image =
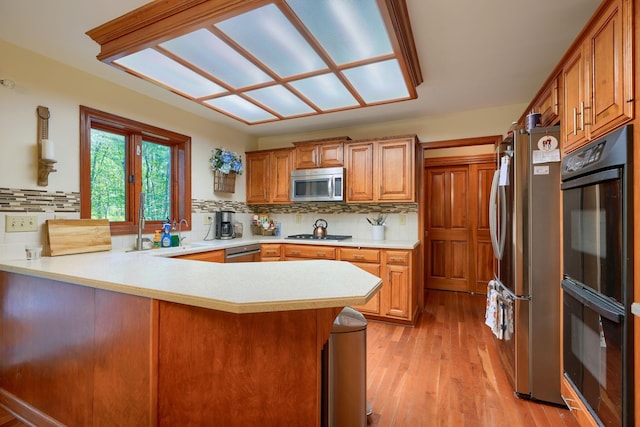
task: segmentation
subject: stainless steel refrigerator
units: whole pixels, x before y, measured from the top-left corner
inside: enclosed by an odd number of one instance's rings
[[[491,285],[495,287],[502,333],[495,336],[502,362],[518,396],[552,403],[563,404],[560,394],[560,259],[561,255],[560,240],[561,231],[559,126],[547,128],[537,127],[522,133],[514,130],[497,149],[498,165],[492,185],[490,209],[491,235],[497,266]]]

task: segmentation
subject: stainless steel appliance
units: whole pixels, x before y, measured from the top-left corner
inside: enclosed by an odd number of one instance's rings
[[[295,170],[291,172],[291,202],[328,201],[340,202],[344,200],[344,168],[340,167],[334,167],[332,168],[324,168]]]
[[[232,239],[235,237],[234,232],[234,226],[233,228],[235,212],[231,211],[219,211],[214,213],[215,234],[215,238],[224,240],[228,239]]]
[[[563,403],[560,394],[560,338],[559,334],[560,314],[560,179],[559,126],[547,128],[532,128],[529,133],[513,131],[498,147],[498,169],[495,173],[492,185],[490,209],[490,229],[497,265],[495,276],[496,291],[504,334],[496,334],[500,357],[517,396],[559,404]]]
[[[261,250],[259,242],[255,244],[251,244],[235,247],[225,249],[225,263],[252,262],[256,262],[260,261],[260,252]]]
[[[328,240],[339,241],[349,239],[353,237],[350,235],[330,235],[318,236],[314,234],[296,234],[287,236],[287,239],[306,240]]]
[[[564,158],[562,164],[563,222],[564,247],[562,288],[563,292],[563,364],[564,376],[601,426],[632,426],[634,421],[633,372],[633,324],[630,313],[633,295],[633,250],[632,169],[630,165],[632,157],[632,128],[627,126],[591,143]]]

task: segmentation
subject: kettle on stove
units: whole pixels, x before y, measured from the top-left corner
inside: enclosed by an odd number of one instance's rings
[[[314,228],[313,235],[317,237],[325,237],[327,234],[327,228],[328,224],[326,220],[322,219],[317,219],[314,225]]]

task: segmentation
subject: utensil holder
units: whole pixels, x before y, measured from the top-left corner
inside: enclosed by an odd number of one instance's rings
[[[383,240],[385,239],[384,234],[384,225],[372,225],[372,239],[375,240]]]

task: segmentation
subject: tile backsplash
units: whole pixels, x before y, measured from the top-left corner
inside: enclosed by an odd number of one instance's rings
[[[183,233],[187,238],[186,242],[203,240],[208,236],[210,226],[206,224],[206,219],[212,211],[231,210],[236,212],[235,219],[243,224],[244,237],[251,237],[250,222],[253,213],[268,213],[272,219],[282,224],[282,236],[304,233],[312,233],[315,221],[321,218],[328,221],[328,234],[347,234],[359,239],[370,239],[372,231],[365,217],[373,217],[380,213],[387,216],[385,235],[386,240],[418,240],[418,203],[351,204],[341,203],[300,203],[284,205],[247,205],[242,202],[193,199],[192,204],[192,216],[191,231]],[[80,218],[80,194],[75,192],[51,192],[35,190],[0,188],[0,214],[0,235],[0,258],[23,257],[25,244],[46,242],[46,237],[43,225],[47,219]],[[6,216],[17,212],[37,216],[38,231],[34,232],[6,233]],[[113,248],[126,249],[133,247],[136,235],[126,235],[112,237]]]

